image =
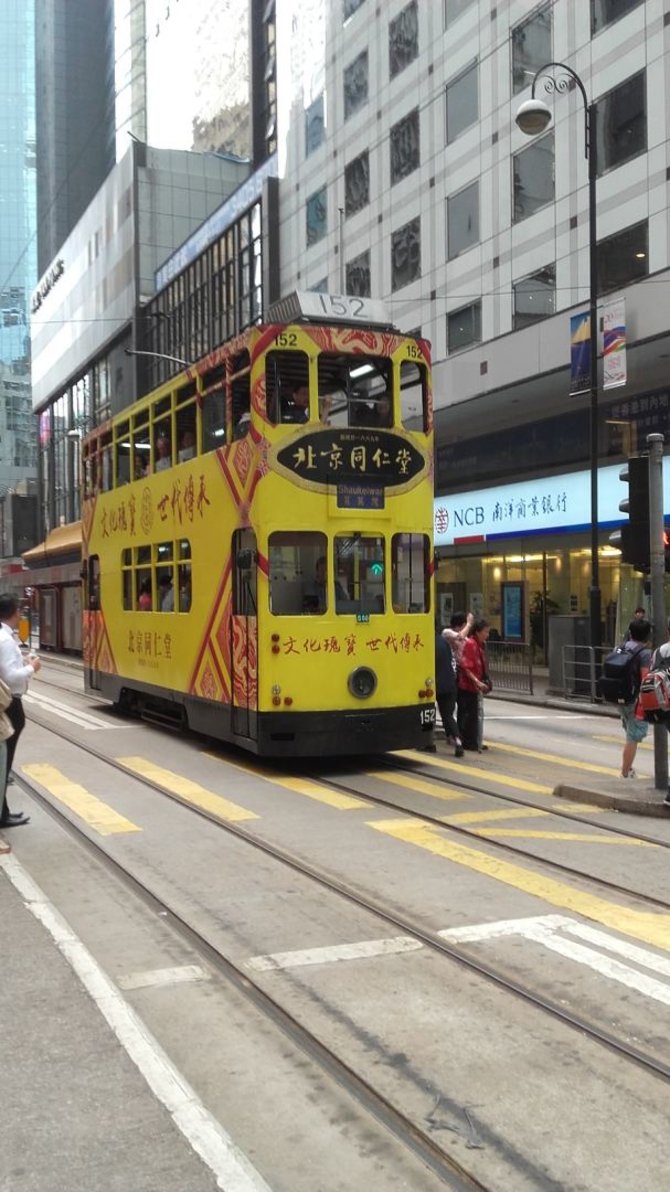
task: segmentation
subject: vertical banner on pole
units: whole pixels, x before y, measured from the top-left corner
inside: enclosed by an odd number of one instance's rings
[[[571,359],[570,392],[571,396],[590,391],[590,326],[589,311],[571,316],[570,323]]]
[[[608,389],[625,385],[627,380],[626,353],[625,299],[622,297],[611,301],[606,304],[603,311],[603,388]]]

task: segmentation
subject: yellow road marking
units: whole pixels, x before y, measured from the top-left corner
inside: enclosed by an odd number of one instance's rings
[[[370,807],[370,803],[358,798],[345,795],[332,789],[309,780],[296,777],[286,777],[260,766],[244,764],[230,761],[213,754],[205,753],[204,755],[220,763],[224,761],[227,765],[246,773],[260,777],[274,784],[327,805],[338,810],[346,810]]]
[[[635,838],[615,837],[602,837],[594,834],[554,831],[527,830],[520,828],[514,828],[479,827],[474,829],[477,834],[483,836],[536,839],[575,841],[590,843],[598,845],[609,845],[647,847],[657,847],[652,843]]]
[[[437,829],[431,827],[421,820],[405,818],[401,820],[370,821],[368,826],[393,838],[409,843],[530,895],[550,904],[570,911],[665,951],[670,951],[670,915],[634,910],[572,887],[565,883],[448,839]]]
[[[624,739],[621,733],[617,735],[593,735],[591,739],[604,742],[609,744],[620,745]],[[638,743],[638,749],[649,750],[653,750],[653,744],[646,741]]]
[[[486,779],[495,783],[532,793],[549,795],[553,795],[553,787],[531,782],[524,779],[513,777],[470,765],[461,761],[451,761],[439,757],[433,754],[425,754],[418,751],[406,750],[395,751],[394,755],[427,765],[474,777]]]
[[[560,755],[533,750],[514,745],[496,742],[495,749],[516,755],[543,761],[556,765],[611,776],[619,776],[621,767],[608,767],[588,762],[584,762],[565,758]]]
[[[238,822],[260,818],[257,814],[214,793],[189,779],[157,765],[139,756],[116,758],[118,763],[122,765],[130,772],[140,775],[178,795],[186,801],[227,821]]]
[[[447,801],[473,799],[472,795],[455,788],[450,788],[440,784],[430,782],[418,776],[414,777],[406,774],[400,774],[390,771],[368,772],[365,776],[405,788],[413,792],[425,794],[435,798]]]
[[[508,820],[518,818],[526,818],[545,817],[549,815],[549,811],[531,808],[520,809],[513,809],[455,813],[449,816],[443,817],[445,823],[460,824],[466,824],[487,821],[493,821]]]
[[[32,764],[21,766],[22,771],[42,786],[99,834],[104,836],[108,835],[141,831],[140,827],[118,813],[111,807],[93,795],[78,783],[72,781],[58,769],[48,764]]]

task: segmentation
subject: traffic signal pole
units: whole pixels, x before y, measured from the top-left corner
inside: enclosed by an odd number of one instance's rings
[[[651,609],[654,632],[654,646],[659,647],[667,638],[665,594],[665,560],[663,492],[663,456],[664,434],[657,433],[646,436],[649,452],[649,520],[650,554]],[[654,767],[655,789],[668,792],[668,730],[664,724],[654,724]]]

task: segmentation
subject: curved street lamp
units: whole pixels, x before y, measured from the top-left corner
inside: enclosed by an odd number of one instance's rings
[[[584,107],[584,125],[585,155],[588,165],[589,211],[589,284],[590,398],[590,466],[591,500],[591,582],[589,593],[590,645],[596,649],[601,643],[601,595],[599,582],[598,529],[598,388],[597,281],[596,198],[595,106],[589,103],[583,81],[572,68],[563,63],[549,62],[538,69],[533,78],[530,99],[521,104],[515,118],[518,126],[526,135],[536,136],[545,131],[552,120],[552,112],[544,101],[536,97],[536,86],[540,79],[546,94],[567,93],[574,83],[580,91]]]

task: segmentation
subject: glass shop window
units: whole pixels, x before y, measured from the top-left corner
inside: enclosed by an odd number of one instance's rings
[[[428,536],[419,534],[395,534],[392,540],[392,602],[394,613],[424,613],[429,611],[430,603],[430,584],[429,579],[430,545]]]
[[[327,539],[324,534],[317,532],[282,531],[271,534],[269,538],[269,567],[270,575],[269,588],[270,610],[274,615],[289,616],[324,613],[328,605],[327,584]]]

